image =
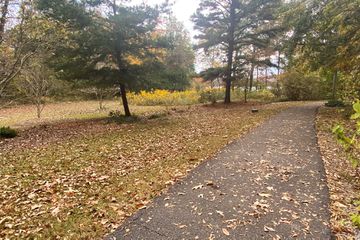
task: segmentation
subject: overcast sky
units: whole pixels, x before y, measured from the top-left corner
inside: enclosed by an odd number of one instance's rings
[[[179,21],[183,22],[187,30],[188,30],[192,37],[194,36],[193,23],[192,23],[190,18],[195,12],[199,5],[200,0],[170,0],[170,2],[175,2],[173,9],[174,14]],[[160,4],[164,2],[164,0],[134,0],[131,2],[138,3],[145,2],[149,4]]]

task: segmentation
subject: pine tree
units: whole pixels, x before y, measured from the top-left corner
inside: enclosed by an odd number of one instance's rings
[[[245,55],[246,49],[253,47],[261,48],[266,47],[269,43],[270,38],[275,36],[276,32],[280,30],[276,23],[275,10],[280,2],[277,0],[254,0],[250,1],[240,0],[220,0],[216,1],[202,0],[199,8],[193,18],[196,29],[201,32],[196,38],[200,40],[197,48],[206,50],[220,46],[223,51],[223,55],[226,56],[226,70],[225,79],[226,85],[225,104],[230,102],[231,83],[234,78],[234,73],[238,72],[242,72],[242,69],[235,69],[239,67],[241,68],[250,63],[250,58]]]
[[[132,6],[119,3],[115,0],[109,1],[102,0],[90,1],[77,1],[57,0],[53,1],[39,0],[38,5],[39,9],[47,16],[62,21],[67,24],[73,33],[72,38],[68,41],[73,43],[61,48],[56,55],[55,65],[71,78],[86,78],[95,71],[100,71],[112,77],[119,87],[123,105],[125,116],[131,116],[126,94],[128,89],[147,69],[146,61],[156,61],[156,55],[154,49],[161,47],[158,41],[152,37],[158,23],[160,12],[160,6],[150,7],[146,5]]]

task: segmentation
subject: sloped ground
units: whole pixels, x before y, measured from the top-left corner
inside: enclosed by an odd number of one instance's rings
[[[295,107],[282,112],[241,139],[227,147],[213,159],[204,163],[197,168],[183,181],[178,183],[166,194],[156,199],[150,207],[142,210],[123,224],[117,231],[107,238],[112,239],[263,239],[331,239],[331,233],[329,225],[328,195],[323,164],[317,144],[314,122],[315,114],[318,104],[309,104],[305,106]]]

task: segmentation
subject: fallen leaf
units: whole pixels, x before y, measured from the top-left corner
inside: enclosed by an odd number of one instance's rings
[[[51,213],[53,216],[57,216],[60,211],[60,209],[61,208],[57,207],[51,211]]]
[[[31,209],[34,210],[42,207],[42,205],[40,204],[35,204],[31,206]]]
[[[264,231],[267,232],[275,232],[275,229],[267,226],[264,226]]]
[[[259,193],[259,196],[267,198],[271,197],[273,195],[266,193]]]
[[[216,210],[217,213],[223,217],[225,217],[224,213],[222,211],[218,211]]]
[[[195,186],[191,189],[196,190],[204,188],[203,187],[203,185],[201,184],[196,186]]]
[[[223,227],[222,231],[224,235],[229,236],[230,234],[228,230],[224,228]]]

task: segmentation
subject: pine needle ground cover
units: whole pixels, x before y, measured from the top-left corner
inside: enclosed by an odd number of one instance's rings
[[[143,118],[133,123],[119,124],[105,120],[89,121],[74,121],[38,126],[22,131],[17,138],[0,142],[0,177],[0,238],[22,239],[26,238],[47,239],[100,239],[113,230],[126,218],[147,205],[154,198],[204,160],[212,156],[224,146],[258,125],[274,114],[296,103],[275,103],[277,104],[257,105],[259,113],[251,113],[252,105],[233,104],[226,107],[222,105],[183,107],[173,108],[158,118]]]
[[[333,232],[337,239],[355,239],[355,236],[358,231],[360,226],[355,226],[359,223],[352,216],[359,216],[360,208],[360,181],[359,176],[355,168],[352,167],[351,162],[347,159],[345,150],[337,141],[335,136],[332,132],[332,130],[336,125],[340,124],[349,129],[353,128],[354,124],[349,119],[350,117],[346,110],[342,108],[332,108],[324,107],[319,110],[317,118],[318,141],[322,153],[325,166],[330,194],[331,226]]]

